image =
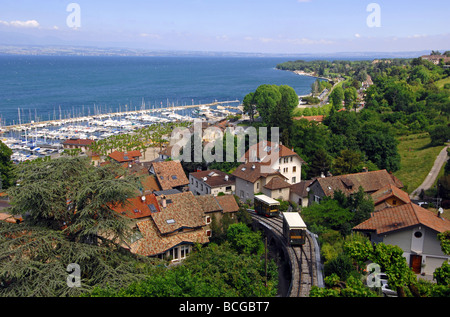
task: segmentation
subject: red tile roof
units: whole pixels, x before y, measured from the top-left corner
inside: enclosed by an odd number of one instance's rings
[[[231,213],[239,211],[239,206],[234,196],[232,195],[226,195],[222,196],[219,196],[215,197],[218,202],[222,208],[222,212],[225,213]]]
[[[178,161],[167,161],[163,162],[156,162],[152,164],[151,170],[153,171],[162,190],[166,190],[182,186],[185,186],[189,184],[189,181],[186,175],[180,162]]]
[[[119,163],[122,163],[134,161],[137,158],[141,157],[142,155],[140,151],[135,151],[123,152],[115,151],[109,155],[109,157]]]
[[[131,252],[145,256],[155,256],[173,248],[178,245],[183,244],[193,244],[197,243],[204,244],[209,242],[209,239],[206,234],[206,230],[200,229],[194,231],[184,232],[169,236],[162,236],[153,221],[149,220],[138,223],[137,225],[143,237],[135,242],[131,246]]]
[[[395,197],[405,203],[410,203],[411,201],[409,195],[392,184],[388,184],[382,188],[371,195],[375,205],[377,205],[383,202],[387,199],[393,197]]]
[[[298,183],[290,185],[290,191],[296,194],[301,197],[308,197],[308,193],[307,189],[309,185],[314,181],[312,180],[305,180],[307,181],[302,181]]]
[[[387,208],[373,214],[371,218],[353,228],[356,231],[375,231],[378,235],[418,225],[422,225],[439,232],[444,232],[450,230],[450,221],[439,217],[434,213],[417,205],[412,203],[408,203],[397,207]]]
[[[114,210],[124,216],[133,219],[138,219],[147,217],[151,216],[155,212],[151,210],[149,206],[152,205],[155,207],[156,212],[160,212],[160,209],[158,203],[154,194],[149,195],[141,196],[128,199],[126,203],[120,206],[115,207]],[[142,198],[145,197],[145,199]]]
[[[275,144],[269,141],[263,141],[265,142],[260,142],[250,147],[248,151],[245,154],[241,161],[250,162],[250,158],[252,162],[260,162],[269,164],[271,160],[275,159],[278,160],[278,158],[295,156],[299,158],[302,163],[304,163],[304,161],[297,153],[283,145],[279,144]]]
[[[269,167],[261,163],[246,163],[248,164],[243,164],[238,167],[232,174],[234,176],[238,178],[243,179],[252,183],[255,183],[259,178],[263,177],[267,177],[271,175],[277,175],[283,178],[286,178],[280,172],[276,171]]]
[[[388,185],[392,184],[399,188],[403,188],[403,183],[394,176],[390,174],[385,170],[379,170],[381,171],[376,171],[352,174],[337,176],[322,178],[318,178],[309,186],[311,187],[317,181],[327,197],[333,196],[334,192],[338,190],[342,191],[345,195],[350,195],[358,192],[360,186],[362,187],[366,193],[373,193]]]
[[[275,190],[279,189],[290,188],[291,184],[287,183],[285,180],[278,177],[274,177],[263,187],[270,190]]]
[[[196,172],[190,173],[190,175],[198,180],[203,182],[207,184],[212,188],[216,187],[229,186],[235,184],[235,177],[224,172],[217,170],[210,170],[206,171]],[[228,179],[226,180],[227,175]],[[206,177],[206,182],[205,180]]]
[[[205,225],[204,218],[204,214],[201,206],[195,197],[191,192],[187,192],[183,193],[164,196],[158,196],[157,199],[161,213],[152,214],[152,218],[161,234],[168,234],[179,230],[183,228],[188,228],[192,229],[201,227]],[[164,197],[166,200],[166,206],[163,205]]]

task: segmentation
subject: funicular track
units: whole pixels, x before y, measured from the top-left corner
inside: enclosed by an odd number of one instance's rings
[[[306,236],[306,241],[303,246],[289,247],[283,234],[283,221],[281,217],[268,218],[263,216],[258,215],[253,211],[249,211],[253,219],[272,231],[272,234],[277,237],[287,251],[289,258],[291,270],[291,281],[287,297],[308,297],[312,286],[317,284],[317,270],[314,259],[315,259],[315,252],[312,240],[308,232]]]

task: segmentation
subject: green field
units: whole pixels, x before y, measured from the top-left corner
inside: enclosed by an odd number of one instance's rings
[[[447,77],[447,78],[440,80],[436,82],[435,83],[438,88],[443,88],[445,84],[450,84],[450,77]]]
[[[429,147],[431,140],[427,134],[418,134],[420,135],[415,135],[400,137],[399,140],[398,150],[401,157],[401,169],[393,174],[402,181],[406,188],[404,190],[410,194],[421,185],[430,171],[437,157],[444,146]]]

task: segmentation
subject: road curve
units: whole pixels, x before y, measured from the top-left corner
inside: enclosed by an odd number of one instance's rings
[[[440,153],[437,158],[430,172],[427,176],[423,183],[410,195],[410,198],[414,200],[419,200],[420,198],[419,196],[422,190],[426,190],[430,188],[434,183],[442,167],[448,159],[447,150],[450,146],[446,146]]]

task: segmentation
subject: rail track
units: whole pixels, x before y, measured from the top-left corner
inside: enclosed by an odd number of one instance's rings
[[[306,235],[306,241],[304,245],[300,247],[289,247],[287,244],[283,234],[283,221],[281,217],[269,218],[258,215],[253,211],[249,211],[253,219],[264,225],[276,235],[285,247],[289,255],[291,266],[291,283],[288,294],[288,297],[308,297],[312,286],[316,284],[317,276],[317,270],[314,259],[315,257],[315,252],[312,240],[309,234]]]

